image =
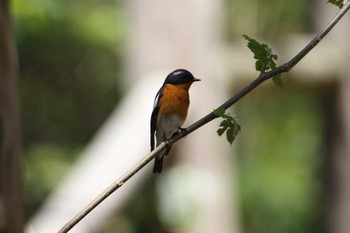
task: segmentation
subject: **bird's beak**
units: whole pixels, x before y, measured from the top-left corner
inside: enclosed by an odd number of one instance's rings
[[[193,81],[193,82],[197,81],[201,81],[201,79],[194,78]]]

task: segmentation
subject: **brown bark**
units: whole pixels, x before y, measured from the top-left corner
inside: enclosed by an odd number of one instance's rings
[[[22,232],[23,226],[22,216],[23,210],[22,206],[21,167],[20,118],[19,113],[17,91],[17,58],[11,23],[9,0],[0,0],[0,192],[3,210],[2,210],[5,221],[5,226],[1,227],[6,232],[17,233]]]

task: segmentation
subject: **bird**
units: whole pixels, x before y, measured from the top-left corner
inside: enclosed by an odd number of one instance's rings
[[[167,76],[163,84],[157,93],[154,100],[153,110],[151,115],[150,126],[150,137],[151,151],[153,151],[155,147],[155,138],[156,140],[156,146],[170,138],[181,130],[183,130],[181,127],[186,119],[189,105],[189,89],[194,82],[202,80],[194,77],[188,70],[182,69],[176,69]],[[153,173],[161,173],[163,166],[163,158],[170,152],[171,146],[167,146],[169,147],[159,155],[155,157],[153,169]]]

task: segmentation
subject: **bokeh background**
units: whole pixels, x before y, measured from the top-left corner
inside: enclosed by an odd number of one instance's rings
[[[254,69],[254,60],[241,35],[246,34],[270,45],[279,56],[278,64],[287,61],[303,47],[333,16],[338,8],[319,0],[223,0],[212,3],[208,1],[172,1],[160,3],[156,1],[84,0],[67,1],[39,0],[12,0],[12,13],[20,67],[19,90],[22,116],[25,198],[27,232],[38,232],[33,218],[39,214],[48,198],[75,168],[84,155],[89,144],[93,143],[96,134],[138,82],[154,71],[161,70],[168,73],[178,66],[184,66],[200,76],[203,84],[194,85],[191,91],[192,105],[204,105],[209,112],[258,76]],[[198,149],[192,160],[180,154],[181,144],[176,145],[163,174],[155,176],[148,170],[136,188],[126,186],[121,189],[130,189],[129,197],[122,204],[108,212],[90,232],[108,233],[113,232],[133,233],[142,232],[220,232],[265,233],[325,232],[340,233],[349,232],[350,227],[346,220],[350,218],[349,171],[349,105],[347,100],[349,48],[347,40],[349,35],[349,16],[293,70],[282,76],[284,83],[283,90],[269,82],[262,85],[241,100],[230,112],[239,119],[242,131],[232,146],[214,132],[220,121],[211,122],[211,130],[202,132],[200,136],[212,143],[214,153],[206,155],[207,151]],[[134,118],[142,117],[148,126],[148,115],[153,107],[150,101],[145,116],[136,102],[128,102],[130,121],[121,123],[129,126],[134,138],[144,133],[133,128]],[[228,224],[199,230],[194,224],[197,215],[206,215],[208,219],[220,218],[223,213]],[[204,173],[192,172],[196,170],[203,171],[201,159],[206,160],[206,156],[223,161]],[[207,203],[206,196],[214,200],[222,198],[221,204],[202,209],[196,207]],[[149,78],[155,85],[146,90],[152,99],[162,81]],[[141,157],[147,154],[148,143],[148,128],[140,143],[143,143]],[[183,146],[197,145],[206,141],[195,142],[199,132],[187,137],[193,142]],[[205,178],[209,173],[212,184],[221,183],[217,189],[207,183]],[[212,173],[226,171],[218,181]],[[203,115],[199,114],[187,121],[186,126]],[[133,141],[129,141],[128,147],[136,146]],[[101,153],[100,160],[109,160]],[[61,205],[70,205],[68,200]],[[104,189],[96,189],[97,194]],[[120,164],[114,164],[117,170]]]

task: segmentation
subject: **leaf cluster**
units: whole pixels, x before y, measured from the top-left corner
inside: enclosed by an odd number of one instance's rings
[[[255,66],[256,70],[262,73],[269,71],[276,68],[276,62],[278,58],[277,54],[272,53],[272,50],[267,44],[261,43],[254,39],[246,35],[242,35],[248,42],[248,47],[253,53],[256,60]],[[283,88],[283,83],[280,75],[273,77],[273,82],[281,88]]]
[[[277,55],[272,53],[272,50],[267,44],[261,43],[253,39],[246,35],[242,35],[248,42],[248,48],[254,53],[254,57],[257,61],[256,60],[255,66],[256,70],[262,72],[268,71],[272,69],[276,68],[275,60],[279,59]]]
[[[226,132],[226,137],[231,146],[233,142],[238,134],[241,130],[241,127],[237,120],[233,117],[227,114],[225,114],[225,109],[223,108],[219,108],[215,110],[214,109],[215,114],[224,119],[220,124],[218,129],[217,132],[218,135],[221,136]]]

